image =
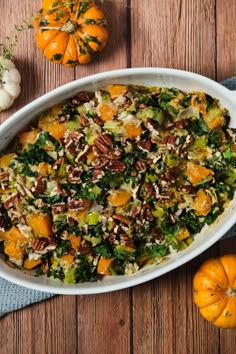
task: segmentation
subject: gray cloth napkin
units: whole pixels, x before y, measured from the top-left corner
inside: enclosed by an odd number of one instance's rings
[[[1,317],[10,312],[17,310],[26,306],[49,298],[53,296],[52,294],[31,290],[11,283],[5,280],[0,278],[0,317]],[[228,88],[232,90],[236,90],[236,77],[234,77],[229,79],[222,82],[221,83]],[[236,224],[224,235],[223,239],[236,235]]]

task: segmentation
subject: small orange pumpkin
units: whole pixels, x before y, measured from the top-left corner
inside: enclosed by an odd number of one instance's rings
[[[91,54],[100,51],[105,47],[108,38],[107,25],[106,19],[102,10],[96,5],[94,1],[86,0],[75,0],[70,2],[63,0],[42,0],[41,11],[35,16],[34,26],[37,30],[36,35],[36,41],[37,45],[43,52],[46,58],[51,61],[69,67],[79,64],[85,64],[91,62]]]
[[[218,327],[225,328],[236,328],[236,254],[230,254],[207,260],[202,264],[196,273],[193,280],[194,294],[194,302],[199,307],[201,315],[207,320]]]

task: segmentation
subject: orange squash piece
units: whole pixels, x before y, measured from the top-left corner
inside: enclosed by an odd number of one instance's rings
[[[26,220],[28,225],[31,227],[35,235],[39,236],[37,237],[49,238],[52,234],[52,222],[50,217],[48,214],[38,213],[39,214],[29,215]]]
[[[50,164],[45,162],[40,162],[42,163],[39,163],[38,167],[40,175],[44,176],[49,175],[53,173],[53,170]]]
[[[122,189],[118,190],[111,191],[113,192],[107,198],[110,203],[116,207],[119,207],[124,206],[127,204],[131,197],[131,194],[126,191]]]
[[[70,254],[65,254],[67,255],[63,255],[60,259],[60,262],[66,262],[70,264],[72,264],[74,261],[74,257],[75,259],[74,255]]]
[[[114,117],[117,113],[117,109],[111,104],[104,104],[106,103],[102,104],[98,107],[98,111],[101,118],[104,122],[107,121],[113,120]]]
[[[15,153],[10,153],[5,155],[4,154],[1,158],[0,156],[0,168],[4,168],[3,169],[7,168],[12,160],[16,155]]]
[[[133,124],[129,123],[125,123],[127,124],[124,124],[125,134],[129,139],[135,139],[137,137],[141,135],[142,131],[141,126],[137,126]]]
[[[194,297],[194,302],[199,308],[201,315],[208,321],[214,325],[221,328],[236,328],[236,254],[228,254],[223,256],[206,260],[197,271],[193,279]]]
[[[38,133],[38,130],[34,129],[36,130],[33,130],[19,134],[19,140],[24,150],[25,149],[28,147],[28,144],[34,144],[36,142]]]
[[[41,265],[41,259],[35,260],[31,260],[27,258],[27,259],[24,260],[23,267],[28,270],[32,269],[39,265],[40,263]]]
[[[127,87],[123,85],[112,85],[108,86],[108,91],[112,99],[114,99],[121,95],[124,95],[127,91]]]
[[[6,232],[4,238],[10,242],[25,241],[26,239],[25,237],[19,229],[15,226],[14,225],[11,229]]]
[[[207,115],[204,115],[203,118],[209,129],[213,130],[214,129],[219,127],[223,124],[225,119],[224,118],[223,116],[218,116],[211,120],[209,119]]]
[[[198,189],[197,195],[193,203],[193,209],[199,214],[205,216],[210,212],[212,205],[212,200],[210,196],[202,189],[200,189],[199,191]]]
[[[189,237],[190,235],[190,233],[188,229],[186,228],[188,227],[182,227],[180,230],[178,237],[177,235],[177,240],[180,241],[181,241]]]
[[[110,269],[109,269],[113,261],[113,258],[106,258],[102,256],[101,256],[98,262],[97,271],[98,274],[105,275],[111,275],[111,273]]]
[[[8,241],[6,245],[4,250],[5,254],[12,258],[16,259],[17,260],[22,260],[24,256],[25,252],[23,248],[19,247],[17,244],[17,242],[12,241]]]
[[[188,162],[187,165],[187,173],[188,179],[193,185],[197,185],[203,179],[214,174],[214,173],[212,170],[208,169],[203,166],[196,164],[192,162]]]
[[[72,248],[76,250],[80,245],[81,243],[81,237],[79,236],[77,236],[73,234],[69,234],[68,237],[69,242],[70,240],[71,246]]]
[[[49,132],[51,136],[53,136],[54,139],[58,140],[62,139],[65,133],[65,125],[62,123],[56,123],[54,124],[48,128],[48,132]]]

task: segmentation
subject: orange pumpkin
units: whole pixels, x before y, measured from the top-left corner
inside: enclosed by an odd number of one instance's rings
[[[43,52],[46,58],[52,62],[70,67],[80,64],[85,64],[90,62],[92,54],[101,50],[105,47],[108,38],[107,25],[106,19],[102,10],[96,5],[94,1],[86,0],[75,0],[71,2],[63,0],[42,0],[41,11],[35,16],[34,26],[37,30],[36,35],[36,41],[37,45]]]
[[[199,308],[202,316],[217,327],[226,328],[236,328],[236,254],[229,254],[216,258],[210,259],[204,262],[195,274],[193,282],[194,290],[194,301]]]

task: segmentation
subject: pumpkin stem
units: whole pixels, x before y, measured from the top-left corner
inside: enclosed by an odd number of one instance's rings
[[[78,25],[73,23],[69,21],[62,27],[54,26],[44,26],[39,28],[42,30],[56,30],[64,32],[66,32],[70,33],[75,32],[76,28],[77,30]]]
[[[228,296],[234,298],[236,298],[236,289],[232,288],[229,288],[226,293],[227,295]]]

